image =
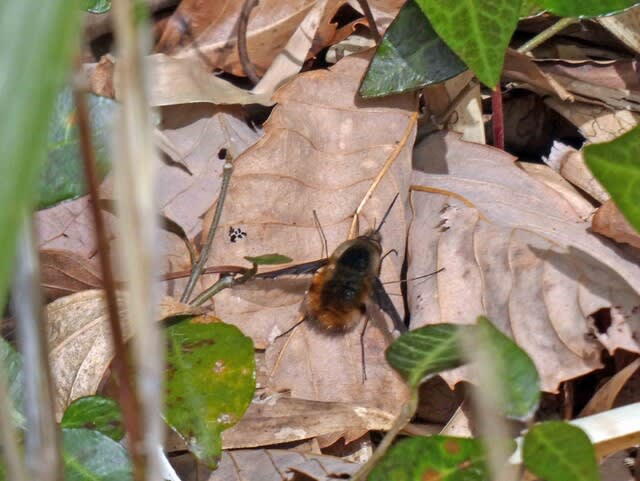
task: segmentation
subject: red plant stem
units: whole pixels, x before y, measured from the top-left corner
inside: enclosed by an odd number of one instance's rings
[[[504,150],[504,120],[502,98],[500,83],[496,87],[492,92],[491,98],[492,112],[492,121],[493,143],[494,147]]]
[[[141,420],[139,410],[140,405],[128,369],[130,356],[125,344],[122,330],[117,302],[114,278],[111,262],[110,250],[103,218],[99,206],[98,183],[95,168],[95,158],[91,135],[88,111],[85,94],[76,89],[74,91],[74,99],[80,147],[90,199],[90,205],[95,228],[102,276],[103,280],[114,353],[113,366],[119,381],[119,400],[123,415],[124,428],[127,432],[134,470],[134,480],[143,481],[146,463],[143,451],[143,442],[141,430]]]

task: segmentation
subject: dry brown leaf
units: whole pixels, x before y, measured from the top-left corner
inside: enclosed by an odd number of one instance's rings
[[[503,76],[508,80],[526,83],[545,93],[554,95],[564,101],[573,101],[573,97],[553,76],[546,73],[535,63],[533,58],[525,54],[520,53],[512,49],[507,49],[505,56],[505,61],[503,71]]]
[[[231,0],[188,0],[182,1],[167,23],[166,27],[156,47],[156,51],[166,53],[181,58],[202,61],[200,57],[205,56],[208,60],[209,65],[240,76],[244,75],[237,49],[237,26],[243,2]],[[282,50],[293,33],[316,2],[305,0],[286,1],[280,0],[261,0],[251,13],[247,27],[247,49],[250,60],[259,71],[266,71],[277,54]],[[331,5],[319,23],[319,30],[314,41],[318,46],[326,46],[326,42],[333,38],[336,26],[330,22],[336,11],[344,1],[332,0]],[[190,34],[185,34],[185,25],[189,26]]]
[[[593,231],[610,238],[617,242],[629,244],[640,249],[640,235],[629,223],[612,200],[607,200],[596,212],[592,220],[592,227]]]
[[[473,323],[478,315],[485,314],[504,332],[512,337],[532,358],[541,375],[543,391],[555,392],[559,383],[591,371],[600,366],[600,347],[594,337],[611,352],[618,348],[640,353],[640,316],[640,266],[637,258],[589,232],[590,223],[582,219],[562,196],[517,168],[508,154],[495,149],[461,141],[457,134],[433,134],[415,149],[414,165],[423,172],[415,171],[412,201],[414,213],[408,244],[409,278],[445,267],[435,280],[420,280],[408,285],[408,299],[413,327],[441,322]],[[589,318],[602,309],[611,315],[612,324],[604,333],[593,329]],[[467,373],[458,370],[445,376],[451,385],[467,377]]]
[[[222,433],[223,449],[248,448],[286,443],[350,430],[354,431],[389,430],[395,418],[388,413],[377,409],[343,403],[321,402],[303,399],[296,399],[274,394],[263,399],[254,401],[238,424]]]
[[[545,103],[576,126],[580,132],[589,142],[598,143],[610,141],[630,130],[637,125],[640,119],[640,114],[635,113],[627,110],[613,110],[605,106],[577,102],[573,103],[562,102],[557,99],[551,98],[546,98]]]
[[[361,231],[371,226],[381,217],[395,194],[407,192],[410,167],[411,143],[415,133],[417,103],[415,96],[407,94],[385,99],[361,100],[357,95],[358,86],[372,53],[347,57],[330,70],[318,70],[301,75],[279,91],[276,98],[279,103],[265,127],[265,137],[236,160],[233,177],[219,229],[223,234],[238,227],[247,233],[245,238],[233,243],[227,235],[216,236],[210,265],[244,263],[243,257],[278,252],[300,263],[322,257],[321,239],[313,221],[313,210],[317,212],[331,250],[347,238],[352,214],[384,163],[390,158],[397,156],[391,170],[383,179],[361,217]],[[329,337],[313,330],[306,323],[273,345],[268,341],[298,320],[299,308],[310,280],[307,275],[288,279],[255,281],[224,292],[215,297],[216,314],[225,321],[236,324],[253,339],[257,347],[266,349],[271,391],[290,390],[293,397],[324,401],[343,401],[395,413],[406,396],[404,385],[385,362],[383,352],[390,339],[385,321],[375,315],[365,337],[368,381],[362,384],[360,345],[361,325],[346,335]],[[399,280],[404,241],[406,211],[402,200],[395,205],[382,231],[384,250],[395,248],[399,254],[385,258],[382,280]],[[395,300],[401,288],[396,284],[388,289]]]
[[[40,255],[41,283],[44,289],[47,299],[51,300],[84,290],[100,288],[102,284],[101,275],[98,265],[81,255],[72,252],[52,249],[42,249]]]
[[[597,18],[597,21],[637,54],[640,54],[640,7],[637,6],[615,15]]]
[[[538,62],[540,69],[550,75],[567,90],[575,95],[577,100],[584,100],[597,103],[619,110],[625,110],[640,111],[640,81],[637,75],[637,64],[635,60],[620,60],[603,62],[588,61],[578,62],[544,61]]]
[[[87,290],[56,300],[47,306],[46,313],[50,354],[50,365],[55,395],[55,412],[59,421],[64,411],[71,401],[83,396],[95,394],[113,355],[106,307],[103,290]],[[161,301],[158,312],[160,319],[179,314],[196,313],[196,311],[170,297],[164,297]],[[123,331],[127,337],[127,322],[123,322]]]
[[[543,159],[547,165],[572,184],[578,187],[588,194],[596,200],[603,203],[610,199],[610,195],[593,175],[586,165],[582,153],[574,148],[556,141],[553,143],[551,151],[548,158]]]
[[[618,372],[601,387],[598,390],[581,412],[579,418],[606,411],[612,408],[618,395],[623,387],[640,366],[640,358],[634,361]]]
[[[332,456],[315,455],[295,452],[289,450],[257,449],[255,450],[243,450],[223,452],[219,467],[209,476],[208,481],[282,481],[290,478],[292,471],[305,479],[311,479],[319,481],[332,481],[349,478],[360,468],[359,464],[349,463]]]

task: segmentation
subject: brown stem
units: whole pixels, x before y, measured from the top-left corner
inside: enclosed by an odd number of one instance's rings
[[[376,22],[370,7],[367,0],[357,0],[362,9],[368,22],[370,30],[376,43],[376,44],[380,44],[382,38],[377,28]]]
[[[258,0],[245,0],[238,22],[237,40],[239,56],[244,72],[254,85],[258,83],[260,80],[255,69],[249,58],[247,48],[247,40],[246,36],[249,17],[252,10],[258,4]]]
[[[130,449],[134,468],[134,480],[143,481],[146,463],[143,451],[143,440],[141,430],[141,420],[139,410],[139,404],[128,369],[130,355],[125,345],[117,302],[115,284],[111,261],[110,250],[104,222],[99,205],[98,183],[95,168],[96,163],[92,141],[87,104],[85,95],[77,87],[74,91],[74,99],[80,147],[90,199],[90,207],[96,231],[96,237],[107,306],[110,329],[115,356],[113,362],[113,366],[119,380],[119,401],[123,414],[124,426],[129,439],[128,445]]]
[[[500,83],[496,87],[492,92],[491,98],[492,110],[492,120],[493,142],[494,147],[504,150],[504,120],[502,98]]]

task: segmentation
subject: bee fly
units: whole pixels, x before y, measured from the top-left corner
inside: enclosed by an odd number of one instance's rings
[[[311,284],[302,306],[302,319],[289,329],[276,337],[281,337],[291,332],[303,322],[309,320],[322,331],[328,333],[346,332],[355,327],[366,313],[368,301],[373,301],[392,319],[397,330],[403,332],[407,330],[403,321],[385,290],[379,276],[382,258],[381,237],[380,231],[398,196],[396,195],[377,227],[358,237],[342,242],[330,257],[274,271],[259,274],[255,277],[272,278],[289,274],[314,274]],[[363,379],[367,379],[364,364],[364,345],[361,341],[363,365]],[[361,336],[362,341],[366,328],[367,316]]]

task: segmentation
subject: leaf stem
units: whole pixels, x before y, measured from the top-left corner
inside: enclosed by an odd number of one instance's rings
[[[189,303],[190,306],[195,307],[202,305],[205,302],[219,292],[223,290],[243,283],[254,277],[257,272],[257,266],[255,263],[251,269],[245,269],[244,273],[238,277],[236,277],[232,274],[222,275],[220,279],[210,287],[197,296],[194,300]]]
[[[377,45],[379,45],[382,39],[377,27],[372,11],[369,5],[367,0],[358,0],[359,5],[362,9],[369,24],[369,28],[373,37],[373,38]]]
[[[525,53],[529,52],[551,38],[565,28],[580,21],[580,19],[576,17],[563,17],[555,23],[532,38],[516,50],[520,53]]]
[[[221,216],[233,168],[232,160],[228,158],[224,165],[222,183],[218,201],[212,222],[209,228],[207,239],[204,245],[197,262],[193,268],[186,287],[181,298],[181,302],[187,303],[192,293],[196,283],[203,271],[208,258],[211,247]]]
[[[245,0],[238,22],[237,39],[239,57],[244,71],[247,76],[255,86],[260,80],[254,66],[250,60],[248,55],[247,42],[247,27],[250,14],[254,7],[258,4],[258,0]]]
[[[129,372],[130,356],[125,344],[116,296],[116,290],[114,277],[111,261],[110,249],[103,218],[100,208],[94,149],[92,143],[88,111],[85,94],[76,87],[74,91],[74,99],[78,129],[78,134],[87,187],[89,192],[91,213],[93,218],[99,255],[102,279],[103,279],[110,331],[115,353],[113,363],[114,370],[119,380],[119,400],[123,415],[125,429],[128,435],[134,469],[135,479],[140,480],[144,479],[146,461],[142,450],[142,441],[141,422],[139,409],[140,405]]]
[[[390,447],[395,438],[400,432],[411,420],[416,411],[418,403],[418,387],[411,387],[410,398],[402,407],[403,408],[390,429],[383,438],[378,447],[371,457],[350,479],[350,481],[361,481],[365,480],[373,468],[386,453]]]

